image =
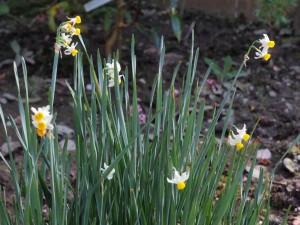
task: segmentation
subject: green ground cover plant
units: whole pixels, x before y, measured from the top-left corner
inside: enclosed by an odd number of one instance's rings
[[[251,50],[255,51],[257,59],[268,60],[271,56],[268,50],[276,44],[266,36],[250,46],[221,104],[208,119],[204,117],[205,99],[201,99],[201,92],[212,68],[210,66],[202,81],[195,80],[199,53],[199,49],[194,49],[194,35],[191,44],[191,52],[186,73],[186,77],[179,96],[174,95],[175,90],[174,83],[179,70],[180,64],[175,67],[171,84],[167,91],[163,91],[163,70],[165,47],[161,40],[160,57],[157,76],[154,81],[147,119],[144,124],[140,124],[136,79],[136,61],[134,36],[131,45],[131,69],[122,70],[117,53],[103,61],[98,51],[95,59],[89,55],[77,24],[81,23],[81,18],[77,16],[61,24],[58,28],[53,66],[52,80],[49,90],[49,105],[37,108],[29,106],[26,63],[22,60],[22,73],[26,91],[21,97],[19,77],[16,65],[14,64],[18,101],[18,109],[22,120],[19,128],[11,116],[5,118],[0,105],[0,114],[3,127],[2,131],[9,145],[6,121],[10,122],[22,146],[24,157],[22,170],[18,171],[11,151],[8,160],[0,155],[10,171],[15,193],[13,214],[7,211],[5,189],[0,188],[0,213],[1,225],[24,224],[78,225],[115,224],[166,224],[196,225],[241,224],[269,224],[268,216],[270,211],[270,190],[277,165],[269,177],[265,177],[261,169],[254,192],[250,190],[258,143],[251,140],[254,131],[247,133],[246,124],[241,129],[228,124],[236,90],[235,85],[238,77],[250,56]],[[56,116],[54,104],[57,70],[60,54],[64,57],[74,57],[73,84],[67,84],[73,99],[73,126],[75,131],[76,157],[72,162],[72,155],[67,152],[68,137],[63,147],[59,147],[59,140],[56,127]],[[215,128],[225,108],[227,112],[222,134],[216,138]],[[92,85],[91,95],[84,87],[88,74]],[[76,181],[72,182],[70,172],[74,160],[76,169]],[[243,171],[250,161],[251,165],[247,180],[243,181]],[[211,118],[209,128],[204,132],[203,121]],[[83,57],[88,58],[88,65],[83,64]],[[89,74],[84,73],[84,66],[89,67]],[[300,134],[290,145],[299,142]],[[80,42],[83,50],[76,49]],[[286,224],[286,216],[281,224]],[[74,39],[80,41],[75,44]]]

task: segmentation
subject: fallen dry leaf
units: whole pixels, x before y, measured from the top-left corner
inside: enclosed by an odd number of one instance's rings
[[[285,158],[283,161],[283,163],[286,169],[288,169],[291,173],[295,173],[295,168],[296,170],[294,162],[289,158]]]

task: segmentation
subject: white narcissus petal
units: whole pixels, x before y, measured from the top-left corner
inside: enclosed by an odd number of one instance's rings
[[[31,108],[32,111],[35,115],[37,112],[36,108],[32,107]]]
[[[178,171],[175,170],[174,172],[174,176],[173,180],[176,182],[179,182],[181,179],[181,177]]]
[[[263,34],[264,38],[259,40],[259,42],[263,45],[260,47],[264,47],[263,48],[267,46],[269,45],[267,44],[271,41],[270,40],[267,34]]]
[[[180,175],[178,171],[174,168],[174,172],[173,177],[172,179],[167,178],[167,181],[170,183],[174,184],[178,184],[180,182],[186,182],[184,181],[188,180],[189,176],[189,172],[186,172],[181,175]]]
[[[181,175],[182,181],[182,182],[186,182],[184,181],[188,180],[189,176],[189,172],[186,172]]]

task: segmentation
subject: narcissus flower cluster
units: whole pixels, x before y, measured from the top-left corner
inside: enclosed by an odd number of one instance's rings
[[[246,133],[246,126],[245,123],[242,129],[239,129],[235,127],[237,134],[234,134],[231,130],[230,136],[229,134],[228,140],[229,144],[236,147],[238,149],[236,150],[241,150],[243,148],[244,144],[241,142],[245,141],[245,142],[249,140],[250,136],[250,135]]]
[[[79,16],[74,17],[76,18],[68,18],[68,21],[61,24],[61,25],[58,30],[58,35],[56,44],[58,45],[59,49],[59,51],[62,47],[65,48],[64,53],[66,55],[70,55],[75,56],[78,52],[78,50],[76,48],[76,47],[78,43],[71,43],[72,41],[73,36],[75,35],[75,36],[80,34],[80,29],[75,27],[76,24],[80,24],[81,22],[81,17]]]
[[[177,184],[178,191],[179,190],[183,190],[186,186],[185,182],[188,180],[189,176],[189,172],[185,172],[180,175],[178,171],[174,168],[174,172],[173,177],[172,179],[168,179],[167,177],[167,180],[168,182],[173,184]]]
[[[116,64],[116,68],[118,75],[118,82],[119,86],[123,81],[124,83],[125,78],[124,75],[120,74],[119,76],[119,74],[121,70],[121,68],[120,64],[116,61],[116,62],[113,60],[112,59],[112,63],[106,63],[106,67],[104,69],[104,73],[106,73],[109,77],[109,82],[108,87],[113,87],[115,85],[114,74],[115,67],[113,66]]]
[[[37,135],[41,137],[44,137],[45,135],[53,130],[53,125],[51,124],[52,118],[53,117],[50,113],[50,105],[43,107],[37,109],[33,107],[31,109],[33,113],[32,118],[32,123],[33,125],[36,129]]]
[[[264,38],[263,39],[259,39],[259,41],[258,41],[261,45],[258,50],[257,48],[255,53],[256,55],[257,56],[253,58],[257,59],[262,58],[266,61],[270,60],[271,54],[268,53],[269,48],[273,48],[275,45],[275,41],[269,39],[268,35],[267,34],[263,34]]]

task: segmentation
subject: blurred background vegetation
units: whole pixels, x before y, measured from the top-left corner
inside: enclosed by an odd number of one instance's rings
[[[157,0],[153,1],[131,0],[126,1],[120,0],[92,0],[94,1],[80,0],[54,1],[47,0],[8,0],[0,2],[0,17],[14,20],[21,23],[25,21],[29,18],[33,18],[36,20],[47,20],[48,27],[50,31],[55,32],[57,25],[68,16],[81,15],[84,19],[96,21],[96,26],[101,27],[101,34],[104,38],[106,55],[117,49],[121,49],[122,43],[122,34],[125,29],[135,26],[141,31],[143,31],[143,23],[139,20],[140,14],[148,13],[147,8],[150,5],[156,5],[160,10],[153,13],[153,17],[158,13],[165,13],[169,15],[169,24],[173,31],[174,35],[179,42],[182,38],[183,15],[193,9],[203,10],[207,13],[211,13],[223,16],[235,17],[244,16],[252,20],[256,20],[264,24],[270,30],[278,29],[283,26],[292,22],[294,27],[295,34],[300,34],[300,25],[299,4],[297,5],[297,0],[240,0],[236,1],[232,0],[214,0],[210,1],[198,0]],[[160,36],[156,33],[155,25],[153,25],[150,36],[152,37],[155,43]],[[80,28],[85,31],[87,26],[83,23]]]

